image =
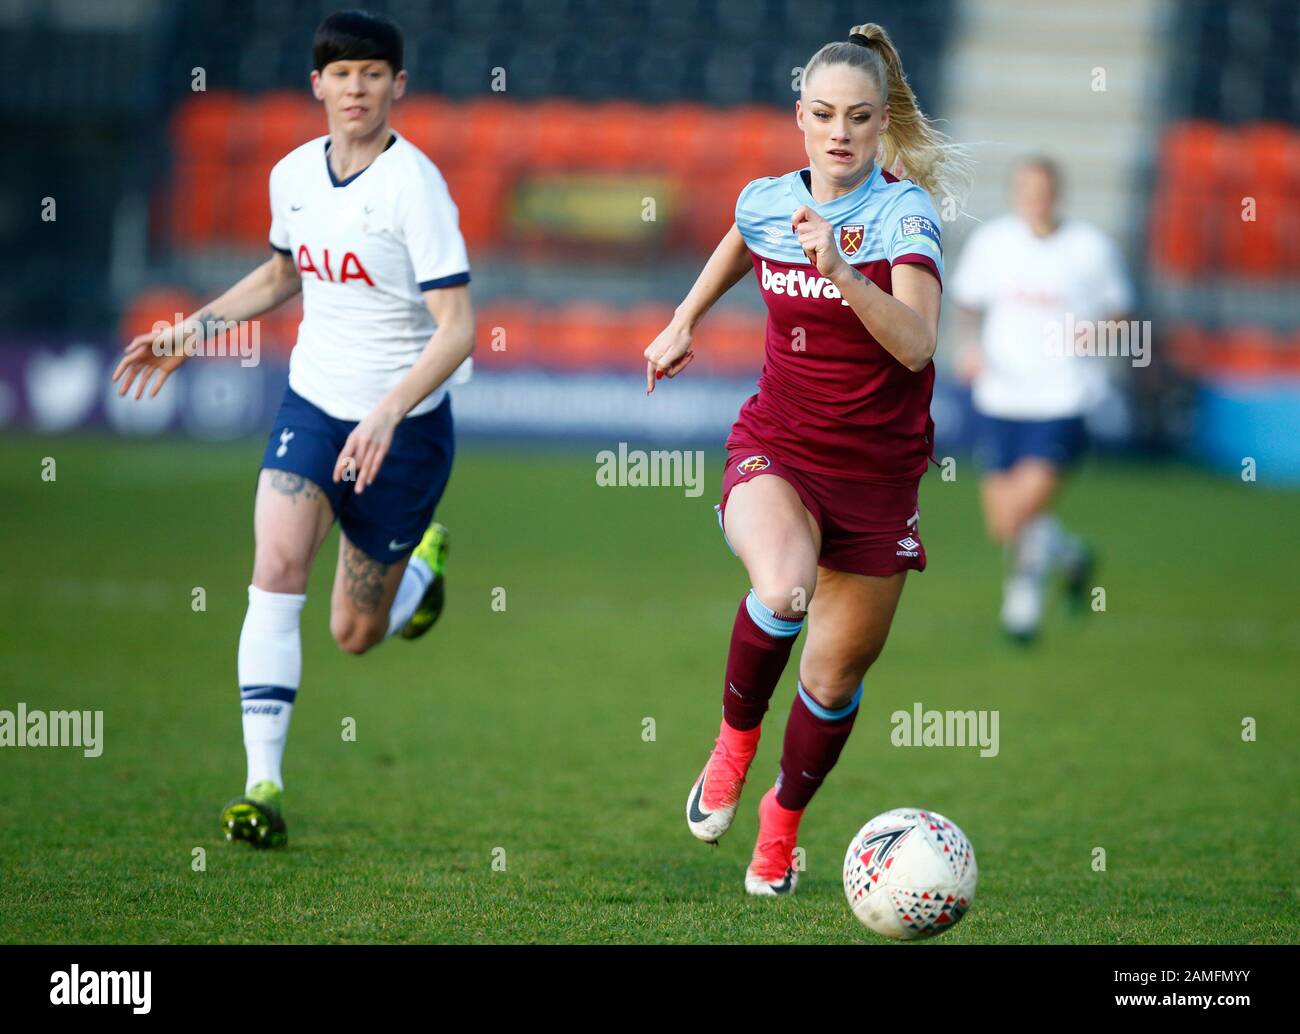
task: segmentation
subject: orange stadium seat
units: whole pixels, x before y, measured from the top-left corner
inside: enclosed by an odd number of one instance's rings
[[[501,233],[502,223],[511,177],[491,155],[479,155],[473,163],[443,167],[442,171],[450,193],[458,208],[460,229],[469,248],[481,247],[497,241]]]
[[[532,311],[529,322],[531,338],[531,348],[527,361],[551,367],[561,367],[569,365],[565,354],[567,330],[567,314],[563,309],[547,306],[537,306]]]
[[[1160,149],[1160,174],[1163,180],[1203,185],[1211,189],[1222,177],[1224,169],[1230,157],[1231,135],[1226,128],[1216,123],[1202,120],[1188,120],[1169,127],[1165,132]]]
[[[740,192],[747,181],[739,179],[733,174],[723,176],[694,180],[678,184],[685,197],[684,211],[680,214],[687,222],[690,246],[703,253],[711,253],[735,220],[735,205]]]
[[[1247,186],[1263,192],[1285,192],[1300,193],[1300,132],[1278,123],[1260,123],[1242,128],[1238,136],[1240,156],[1246,173]]]
[[[625,170],[656,167],[659,163],[652,157],[658,148],[654,146],[656,129],[654,117],[645,105],[627,101],[608,101],[592,107],[587,122],[591,129],[586,148],[586,164],[591,168],[603,170]]]
[[[570,369],[584,369],[617,366],[626,352],[623,339],[626,332],[617,318],[614,310],[599,302],[576,302],[562,307],[558,324],[560,335],[558,349],[550,353],[558,365]]]
[[[319,105],[297,91],[277,91],[261,95],[253,101],[247,115],[251,123],[240,127],[244,139],[248,139],[253,145],[251,149],[259,158],[268,159],[272,165],[291,150],[326,132],[325,121]]]
[[[1238,327],[1228,332],[1224,347],[1217,354],[1214,362],[1215,372],[1249,376],[1265,376],[1280,373],[1284,365],[1285,354],[1280,341],[1270,330],[1256,327]]]
[[[178,106],[172,118],[171,139],[176,155],[224,152],[231,144],[245,105],[244,98],[232,92],[214,91],[194,95]]]
[[[475,362],[489,369],[521,365],[533,361],[536,353],[534,307],[528,303],[498,302],[482,309],[476,315],[478,338],[474,355]]]
[[[438,167],[468,160],[469,123],[463,108],[444,98],[425,95],[403,97],[392,110],[394,128],[430,157]]]
[[[708,369],[714,372],[735,375],[757,375],[763,361],[766,319],[764,314],[731,309],[711,312],[699,327],[701,352],[707,357]]]
[[[286,359],[296,343],[297,331],[303,315],[301,295],[289,300],[270,312],[260,317],[260,344],[264,353],[276,355]]]
[[[673,315],[673,306],[663,303],[641,303],[620,312],[619,318],[623,326],[622,336],[626,343],[626,360],[630,369],[638,370],[642,369],[644,351],[667,326]]]
[[[174,324],[178,312],[181,316],[192,314],[202,302],[194,293],[184,288],[173,286],[159,286],[146,289],[132,298],[123,312],[119,329],[119,337],[123,346],[137,335],[148,333],[156,323]]]
[[[452,119],[462,124],[462,135],[458,137],[459,149],[467,161],[483,163],[489,160],[506,166],[521,164],[528,149],[528,138],[533,129],[525,107],[499,96],[466,100],[450,113]],[[440,145],[439,150],[448,161],[452,157],[446,154],[447,148]]]
[[[1231,275],[1254,279],[1279,275],[1283,269],[1284,234],[1290,202],[1281,193],[1257,191],[1253,196],[1256,217],[1251,220],[1244,219],[1242,200],[1236,197],[1228,198],[1227,203],[1216,207],[1221,210],[1220,238],[1222,242],[1222,267]]]
[[[734,170],[741,187],[750,180],[764,176],[779,176],[806,164],[801,135],[794,121],[793,111],[776,113],[769,108],[750,105],[739,109],[732,116],[734,129],[727,134],[736,142]]]
[[[547,170],[559,168],[582,167],[585,162],[592,131],[587,127],[591,117],[589,107],[575,101],[565,99],[542,100],[531,106],[532,128],[520,151],[521,160],[534,167]]]
[[[705,105],[692,103],[677,103],[658,109],[653,113],[654,139],[658,146],[654,150],[662,153],[667,168],[683,178],[707,175],[712,171],[726,166],[729,161],[726,142],[726,128],[718,110]]]
[[[1180,278],[1194,277],[1209,269],[1211,264],[1211,213],[1191,193],[1168,184],[1160,186],[1152,207],[1151,252],[1156,266],[1168,274]]]

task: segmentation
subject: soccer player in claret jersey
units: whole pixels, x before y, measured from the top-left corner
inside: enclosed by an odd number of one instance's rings
[[[939,221],[930,195],[944,196],[967,165],[966,155],[935,130],[919,109],[892,42],[880,25],[866,24],[819,50],[806,65],[795,120],[804,134],[808,168],[750,182],[738,197],[735,220],[671,322],[646,349],[648,389],[690,364],[692,329],[721,295],[754,268],[769,314],[759,391],[744,404],[729,436],[719,512],[726,539],[746,567],[752,586],[736,612],[723,685],[723,717],[713,751],[686,799],[687,824],[696,838],[715,843],[730,827],[759,739],[762,720],[801,627],[808,626],[776,784],[759,802],[759,833],[744,883],[749,894],[790,894],[797,884],[794,853],[803,812],[840,755],[855,720],[865,673],[883,649],[908,570],[923,570],[927,559],[919,531],[918,484],[933,452],[929,407],[940,305],[942,262]]]
[[[436,621],[443,607],[446,530],[431,519],[450,475],[454,446],[448,384],[467,377],[474,339],[468,261],[456,210],[440,171],[424,154],[389,128],[390,107],[406,89],[401,32],[390,20],[361,11],[327,16],[315,33],[311,87],[324,108],[329,133],[294,149],[270,172],[270,259],[203,309],[175,326],[131,340],[112,378],[139,400],[153,377],[152,398],[189,351],[181,341],[210,333],[213,324],[254,318],[302,291],[304,315],[290,362],[289,384],[265,449],[254,498],[255,559],[237,658],[247,764],[246,792],[226,805],[220,820],[226,837],[268,847],[285,843],[281,762],[301,671],[300,620],[311,563],[334,520],[340,522],[340,546],[331,601],[330,631],[342,650],[359,655],[391,635],[419,637]]]

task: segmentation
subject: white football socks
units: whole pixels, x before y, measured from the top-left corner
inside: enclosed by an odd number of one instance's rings
[[[1054,514],[1044,513],[1027,522],[1007,549],[1010,571],[1005,579],[1001,619],[1004,627],[1015,634],[1029,634],[1036,630],[1042,619],[1044,581],[1056,570],[1069,570],[1081,562],[1086,552],[1082,542],[1067,530]]]
[[[1042,579],[1055,570],[1067,569],[1079,563],[1084,554],[1084,548],[1081,541],[1067,530],[1054,514],[1044,513],[1029,521],[1021,530],[1016,543],[1016,567],[1017,573]]]
[[[237,669],[241,695],[243,730],[247,759],[246,792],[259,782],[268,779],[283,789],[281,765],[292,709],[301,676],[300,616],[306,595],[267,592],[249,585],[249,604],[239,641]]]
[[[433,579],[433,573],[427,562],[417,556],[412,556],[404,572],[391,608],[389,626],[386,638],[390,637],[404,627],[414,613]]]

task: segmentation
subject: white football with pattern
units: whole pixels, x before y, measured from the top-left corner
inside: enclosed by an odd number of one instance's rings
[[[973,904],[978,870],[973,848],[959,827],[935,811],[902,807],[879,815],[864,825],[849,845],[844,864],[844,887],[851,910],[860,921],[876,933],[895,939],[911,939],[933,936],[955,925]]]

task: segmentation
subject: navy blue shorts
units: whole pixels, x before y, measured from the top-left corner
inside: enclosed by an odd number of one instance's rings
[[[1080,459],[1086,449],[1087,437],[1083,419],[1078,417],[1043,420],[1013,420],[977,414],[975,453],[977,461],[985,470],[1006,471],[1023,458],[1038,458],[1061,468],[1071,467]]]
[[[290,389],[286,389],[264,452],[261,468],[293,472],[316,484],[327,498],[346,538],[377,562],[390,565],[411,552],[421,539],[449,480],[454,453],[453,425],[449,395],[434,411],[401,420],[375,481],[358,496],[351,481],[333,482],[333,473],[339,454],[357,422],[335,419]]]

